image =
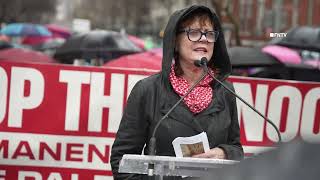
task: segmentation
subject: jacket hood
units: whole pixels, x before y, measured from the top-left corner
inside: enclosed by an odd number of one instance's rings
[[[185,17],[191,13],[196,10],[207,12],[212,19],[215,31],[219,31],[219,35],[217,41],[215,42],[213,54],[212,58],[209,61],[209,66],[213,64],[215,68],[219,69],[219,73],[217,75],[217,79],[223,80],[229,76],[231,72],[231,65],[226,46],[225,41],[220,22],[216,14],[211,10],[207,7],[200,5],[195,5],[179,10],[173,13],[170,18],[164,32],[163,45],[162,73],[161,73],[164,81],[167,81],[170,71],[171,64],[174,57],[174,52],[176,37],[176,32],[179,24]]]

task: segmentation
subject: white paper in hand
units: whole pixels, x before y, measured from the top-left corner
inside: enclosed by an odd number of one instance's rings
[[[203,132],[199,134],[194,136],[188,137],[178,137],[174,139],[172,143],[175,151],[176,157],[190,157],[194,155],[204,153],[210,150],[209,145],[208,138],[206,132]]]

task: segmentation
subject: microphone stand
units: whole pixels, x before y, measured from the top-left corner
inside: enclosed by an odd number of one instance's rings
[[[200,66],[202,66],[206,74],[208,74],[216,81],[220,84],[227,90],[240,100],[245,104],[251,109],[258,114],[263,118],[270,124],[272,125],[272,126],[275,130],[277,134],[278,138],[278,143],[282,143],[282,140],[279,129],[278,129],[274,123],[261,113],[252,106],[242,98],[239,96],[229,88],[212,74],[208,69],[207,62],[208,62],[206,58],[204,57],[202,57],[200,62]]]
[[[151,137],[149,141],[148,152],[149,150],[149,155],[154,156],[156,155],[156,139],[155,135],[159,126],[163,120],[165,120],[168,116],[181,102],[185,97],[189,95],[194,88],[204,79],[207,74],[208,73],[204,72],[203,73],[200,79],[195,82],[197,83],[194,83],[184,96],[181,97],[172,107],[156,124]],[[154,172],[154,164],[148,164],[148,176],[153,176]],[[199,63],[199,61],[194,63],[196,64],[194,65],[198,66],[200,66],[199,65],[195,63]]]

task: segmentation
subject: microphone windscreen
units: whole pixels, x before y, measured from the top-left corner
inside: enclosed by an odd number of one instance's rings
[[[194,63],[195,66],[200,67],[202,66],[201,61],[199,60],[195,60]]]
[[[206,57],[202,57],[201,60],[201,64],[203,65],[207,65],[208,61]]]

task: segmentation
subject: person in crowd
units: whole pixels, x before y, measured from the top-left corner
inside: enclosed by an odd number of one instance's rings
[[[208,66],[213,75],[233,90],[233,86],[226,79],[231,72],[231,65],[227,51],[221,25],[216,15],[210,8],[200,5],[194,5],[174,12],[170,18],[164,33],[163,44],[163,52],[162,69],[159,73],[141,80],[135,85],[130,94],[127,103],[112,149],[111,156],[111,163],[113,175],[115,180],[129,179],[147,179],[148,177],[143,175],[118,173],[120,159],[125,154],[145,154],[149,154],[148,150],[149,142],[156,124],[182,96],[186,94],[190,87],[196,83],[203,76],[204,72],[202,68],[194,65],[194,60],[199,60],[204,57],[209,60]],[[172,112],[168,116],[159,126],[155,135],[156,139],[156,155],[161,156],[176,156],[172,143],[173,140],[178,137],[187,137],[196,135],[202,132],[206,132],[210,148],[207,152],[195,155],[192,157],[203,158],[211,158],[239,160],[243,158],[243,150],[240,140],[240,133],[237,113],[236,98],[208,75],[206,75]],[[163,179],[181,179],[181,177],[166,177]]]

